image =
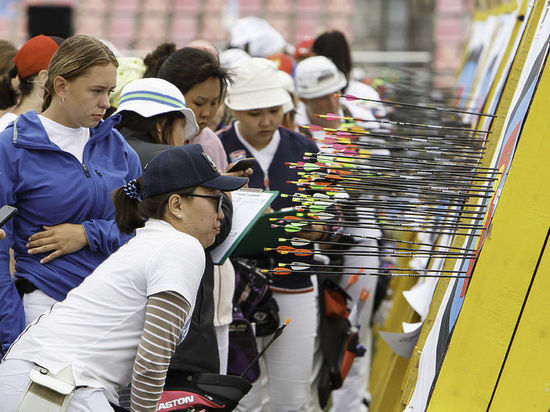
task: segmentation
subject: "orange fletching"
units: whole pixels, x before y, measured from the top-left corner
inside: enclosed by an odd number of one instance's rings
[[[273,273],[277,275],[288,275],[292,273],[292,272],[290,269],[282,267],[278,267],[273,269]]]
[[[287,254],[292,252],[296,249],[294,247],[288,246],[278,246],[276,249],[277,252],[281,254]]]

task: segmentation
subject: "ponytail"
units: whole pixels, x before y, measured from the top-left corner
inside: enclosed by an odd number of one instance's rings
[[[146,67],[146,70],[143,76],[145,78],[153,77],[157,77],[157,74],[164,61],[176,51],[176,45],[173,43],[162,43],[152,52],[147,55],[144,60],[144,63]]]
[[[122,233],[131,234],[135,229],[143,227],[147,218],[141,214],[140,201],[139,196],[129,196],[127,188],[130,182],[123,186],[118,188],[113,192],[112,196],[115,212],[115,220],[118,227]],[[140,192],[142,188],[142,180],[141,177],[137,179],[136,178],[134,186],[136,190],[136,194]]]
[[[119,229],[122,233],[131,234],[138,228],[144,227],[146,221],[150,218],[163,219],[167,203],[171,195],[176,194],[180,194],[193,193],[196,187],[191,187],[180,190],[154,196],[141,200],[139,194],[143,188],[143,182],[141,177],[127,183],[113,192],[112,196],[115,212],[115,221]]]

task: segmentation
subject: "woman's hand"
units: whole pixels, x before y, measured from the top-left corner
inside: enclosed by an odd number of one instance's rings
[[[0,240],[3,240],[5,237],[5,233],[1,228],[0,230]]]
[[[26,245],[28,249],[29,254],[45,253],[54,251],[48,255],[39,262],[45,264],[61,256],[75,252],[88,245],[88,242],[85,231],[82,225],[65,223],[54,226],[42,226],[45,230],[32,235]]]
[[[248,168],[243,170],[232,172],[226,172],[222,174],[226,176],[244,177],[248,177],[253,174],[253,170],[252,168]],[[230,164],[228,168],[228,170],[231,168],[232,164]]]
[[[305,228],[310,230],[308,230],[297,232],[295,236],[301,238],[308,240],[313,241],[319,240],[323,235],[322,231],[326,230],[326,228],[322,225],[317,224],[313,224]]]

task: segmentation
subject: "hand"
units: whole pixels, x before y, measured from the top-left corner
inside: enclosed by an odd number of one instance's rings
[[[302,231],[296,233],[296,236],[305,239],[312,241],[315,241],[320,239],[323,235],[324,234],[319,231],[323,231],[327,229],[322,225],[317,224],[313,224],[308,227],[305,228],[313,231],[307,231],[302,230]]]
[[[3,240],[5,237],[5,233],[1,228],[0,230],[0,240]]]
[[[82,225],[65,223],[54,226],[42,226],[45,230],[32,235],[26,245],[29,254],[45,253],[54,251],[44,258],[39,262],[45,264],[61,256],[75,252],[88,245],[88,242],[85,231]]]
[[[222,174],[226,176],[244,177],[248,177],[253,174],[253,170],[252,168],[248,168],[243,170],[232,172],[226,172]],[[230,165],[229,165],[228,169],[232,166]]]

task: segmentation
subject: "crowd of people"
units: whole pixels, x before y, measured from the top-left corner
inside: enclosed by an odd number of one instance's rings
[[[379,100],[376,91],[353,77],[349,43],[341,32],[329,32],[297,44],[292,53],[281,35],[259,18],[244,18],[232,29],[230,47],[222,51],[200,39],[182,48],[164,42],[144,58],[118,56],[103,41],[81,34],[65,39],[39,35],[17,49],[6,42],[0,44],[0,205],[14,205],[19,213],[0,230],[0,340],[3,358],[0,368],[0,411],[37,410],[50,402],[67,411],[156,410],[164,388],[202,373],[226,374],[235,370],[230,329],[238,304],[234,297],[236,279],[243,269],[230,259],[216,266],[210,252],[227,238],[232,226],[233,207],[231,192],[245,186],[291,195],[297,192],[297,171],[286,166],[325,150],[322,128],[344,129],[352,126],[340,117],[362,119],[352,125],[366,129],[377,127],[376,120],[386,115],[379,104],[345,100],[336,94],[347,93]],[[237,407],[238,411],[320,411],[318,376],[321,362],[319,324],[319,284],[316,276],[275,276],[268,289],[279,320],[292,319],[282,335],[272,344],[273,329],[259,334],[251,345],[256,352],[271,344],[260,360],[260,372]],[[331,411],[363,411],[368,403],[370,323],[377,278],[342,276],[340,281],[355,306],[364,290],[372,297],[357,316],[361,343],[367,347],[367,356],[355,360],[343,387],[332,392]],[[298,237],[327,244],[342,237],[329,221],[298,233]],[[289,258],[265,252],[246,261],[256,268],[272,268]],[[378,257],[355,257],[350,266],[378,266]],[[291,197],[277,196],[269,211],[293,206]],[[247,157],[257,160],[252,167],[235,172],[230,166]],[[370,229],[365,237],[375,248],[379,230]],[[60,396],[54,402],[39,389],[45,386]]]

